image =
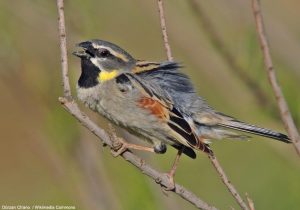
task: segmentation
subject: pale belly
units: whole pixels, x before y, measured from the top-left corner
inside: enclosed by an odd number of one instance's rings
[[[143,138],[150,143],[156,144],[159,142],[163,142],[169,144],[175,143],[168,137],[168,128],[164,123],[160,122],[158,118],[150,114],[148,110],[143,109],[137,105],[136,100],[131,96],[125,95],[119,92],[112,94],[107,94],[111,91],[113,91],[112,87],[99,86],[87,89],[77,89],[78,97],[86,106],[103,116],[113,123],[125,129],[131,133],[135,135]]]

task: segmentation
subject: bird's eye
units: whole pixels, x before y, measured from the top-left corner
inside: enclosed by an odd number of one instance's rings
[[[98,56],[101,57],[108,57],[110,54],[109,50],[105,49],[99,49],[99,51],[97,53]]]

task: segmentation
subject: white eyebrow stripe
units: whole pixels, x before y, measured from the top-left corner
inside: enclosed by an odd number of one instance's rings
[[[124,61],[124,62],[128,62],[129,61],[127,57],[122,54],[119,53],[115,51],[111,48],[106,46],[100,45],[98,45],[94,43],[92,43],[92,46],[96,49],[101,49],[99,48],[107,49],[110,53],[116,57],[117,57]]]

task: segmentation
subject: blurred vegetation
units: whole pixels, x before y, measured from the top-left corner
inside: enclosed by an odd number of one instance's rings
[[[174,195],[166,197],[156,184],[119,158],[113,158],[107,149],[103,148],[97,139],[78,124],[76,120],[62,109],[56,98],[62,94],[56,8],[55,1],[24,0],[20,1],[1,0],[0,5],[0,93],[1,97],[0,144],[0,205],[11,204],[75,205],[79,209],[175,209],[195,209],[191,205]],[[276,116],[277,110],[261,107],[258,103],[252,90],[247,87],[227,64],[207,37],[206,28],[202,26],[186,1],[175,1],[167,0],[165,5],[169,35],[175,58],[185,66],[184,70],[192,79],[199,93],[215,108],[243,120],[263,126],[283,131],[282,123]],[[300,162],[292,146],[254,136],[250,142],[224,141],[215,142],[212,146],[231,180],[241,193],[247,192],[254,201],[257,209],[299,209],[300,203],[299,195],[300,191]],[[87,1],[73,0],[66,2],[65,8],[69,54],[74,48],[75,43],[92,38],[99,38],[119,44],[137,58],[158,61],[166,59],[161,37],[156,1],[140,1],[136,0],[110,1],[91,0]],[[263,0],[262,4],[275,65],[281,85],[299,129],[300,117],[300,98],[299,94],[300,74],[300,43],[299,12],[300,2],[295,0],[281,1]],[[259,85],[267,94],[271,104],[275,107],[275,100],[267,80],[255,31],[250,2],[233,0],[227,1],[198,1],[236,61]],[[196,161],[183,157],[175,179],[208,202],[222,209],[228,209],[232,206],[238,209],[234,201],[225,188],[205,155],[199,153]],[[168,170],[176,152],[170,148],[165,156],[140,153],[149,162],[162,171]],[[69,59],[70,79],[74,90],[79,73],[79,60],[70,54]],[[83,108],[100,124],[105,126],[105,120]]]

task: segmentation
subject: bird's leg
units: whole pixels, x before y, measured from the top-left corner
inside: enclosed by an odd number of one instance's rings
[[[111,152],[114,157],[116,157],[120,155],[127,150],[130,149],[138,150],[143,151],[154,152],[154,149],[150,147],[143,146],[129,143],[124,140],[123,138],[117,137],[113,143],[112,147],[112,151]]]
[[[154,148],[138,145],[129,143],[124,140],[124,139],[117,136],[115,131],[111,124],[110,126],[109,124],[110,133],[110,137],[112,141],[112,148],[111,152],[114,157],[116,157],[120,155],[124,152],[129,149],[133,149],[143,151],[154,152]]]
[[[175,174],[179,161],[179,160],[184,149],[184,145],[182,148],[178,150],[176,157],[174,161],[171,169],[167,174],[167,176],[171,184],[169,188],[168,186],[166,189],[168,191],[174,190],[175,189],[175,185],[174,178]]]

